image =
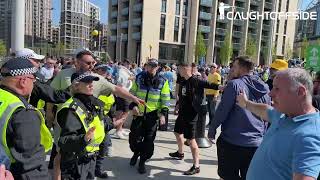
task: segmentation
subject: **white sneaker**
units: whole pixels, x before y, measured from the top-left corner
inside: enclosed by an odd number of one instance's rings
[[[121,131],[117,131],[114,136],[116,137],[114,138],[121,139],[126,139],[124,135],[123,135]]]

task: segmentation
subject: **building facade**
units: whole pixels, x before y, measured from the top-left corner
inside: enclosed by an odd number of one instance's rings
[[[179,61],[194,62],[195,47],[198,31],[202,32],[207,49],[206,58],[206,63],[219,62],[219,54],[226,35],[230,33],[233,50],[233,56],[237,56],[245,52],[247,42],[250,38],[256,42],[256,54],[254,59],[257,64],[267,64],[271,59],[271,47],[275,46],[276,51],[279,55],[283,54],[282,44],[289,43],[292,49],[294,29],[285,27],[294,27],[294,21],[275,21],[261,19],[257,21],[245,20],[235,20],[221,19],[219,16],[219,6],[221,2],[230,7],[227,11],[242,12],[256,11],[261,14],[265,12],[276,11],[296,11],[297,7],[297,0],[223,0],[219,1],[211,0],[155,0],[151,1],[141,0],[109,0],[109,22],[111,34],[108,47],[111,58],[118,60],[119,59],[127,58],[138,63],[144,62],[151,57],[167,63],[178,63]],[[277,40],[277,43],[273,44],[272,40]]]
[[[51,38],[52,14],[52,0],[25,0],[25,47],[33,47],[40,46],[44,43],[47,43]],[[0,39],[4,41],[7,46],[8,51],[11,45],[11,29],[12,9],[12,5],[13,5],[11,0],[0,0]]]
[[[60,42],[60,27],[58,26],[52,26],[51,31],[52,29],[51,33],[51,37],[53,37],[49,40],[53,43],[51,44],[59,44]]]
[[[92,40],[93,39],[91,33],[98,26],[100,19],[100,8],[87,0],[61,0],[61,15],[60,34],[60,38],[61,42],[65,45],[67,54],[72,54],[74,50],[81,47],[88,48],[92,47],[94,43]]]

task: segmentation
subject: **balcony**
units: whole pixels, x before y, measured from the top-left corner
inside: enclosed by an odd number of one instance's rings
[[[201,32],[206,33],[210,33],[210,28],[211,30],[210,26],[199,25],[198,28]]]
[[[212,7],[213,5],[213,0],[200,0],[200,5],[203,6],[208,7]]]
[[[222,47],[224,42],[225,41],[218,41],[217,39],[216,44],[218,47]]]
[[[200,12],[199,17],[200,19],[207,20],[211,20],[212,15],[210,14],[212,13]]]
[[[121,10],[121,14],[124,16],[127,16],[129,13],[129,8],[127,7],[128,8],[124,8]]]
[[[140,3],[133,6],[133,11],[136,12],[141,12],[142,10],[142,3]]]
[[[226,23],[228,23],[228,20],[226,18],[224,19],[217,18],[217,22]]]
[[[273,8],[273,4],[270,2],[265,2],[265,8],[268,9],[272,10]]]
[[[116,42],[117,39],[116,36],[110,36],[110,41],[112,42]]]
[[[128,39],[128,34],[122,34],[122,41],[127,41]]]
[[[255,33],[248,33],[248,37],[250,37],[254,40],[258,39],[257,38],[257,34]]]
[[[128,28],[128,21],[123,21],[122,23],[121,21],[120,27],[124,29],[124,28]]]
[[[271,26],[267,24],[263,24],[263,30],[265,31],[269,31],[271,27]]]
[[[261,40],[267,42],[268,42],[270,38],[268,37],[270,36],[263,35],[262,36]]]
[[[225,35],[226,31],[226,29],[218,28],[216,28],[216,34],[221,35]]]
[[[241,20],[237,19],[233,21],[234,24],[240,26],[242,26],[244,21],[245,20]]]
[[[113,11],[111,14],[111,18],[117,18],[118,14],[118,12],[117,11]]]
[[[134,33],[132,35],[132,39],[137,40],[141,40],[141,33],[139,32]]]
[[[241,38],[243,34],[241,31],[233,31],[233,37]]]
[[[233,43],[233,49],[237,50],[241,49],[241,43]]]
[[[258,6],[260,2],[256,0],[251,0],[250,3],[251,5],[255,5]]]
[[[136,18],[132,20],[132,25],[135,26],[140,26],[142,22],[142,19],[140,18]]]
[[[236,12],[241,12],[239,13],[244,12],[245,12],[245,8],[241,7],[236,7]]]
[[[257,24],[258,23],[254,22],[249,21],[249,27],[253,28],[257,28]]]
[[[111,3],[112,6],[114,6],[118,5],[118,0],[112,0]]]
[[[117,24],[115,23],[113,24],[111,24],[110,29],[112,30],[116,30],[117,28]]]

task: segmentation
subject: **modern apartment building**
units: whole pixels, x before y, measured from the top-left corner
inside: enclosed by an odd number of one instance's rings
[[[25,0],[25,47],[41,46],[41,43],[44,43],[51,39],[52,9],[52,0]],[[0,0],[0,39],[4,41],[7,46],[7,49],[9,49],[11,44],[11,29],[12,7],[14,5],[11,0]]]
[[[320,20],[318,17],[317,20],[299,20],[296,25],[296,31],[294,43],[294,48],[293,48],[296,53],[295,55],[301,58],[304,58],[304,55],[302,46],[303,39],[306,38],[308,42],[309,45],[319,44],[320,34]],[[320,13],[320,1],[316,2],[315,2],[313,6],[312,6],[305,11],[309,12],[317,12],[318,16]]]
[[[58,26],[52,26],[52,30],[51,28],[52,32],[51,31],[52,36],[50,37],[53,37],[49,40],[53,43],[51,44],[56,44],[60,43],[60,27]]]
[[[73,53],[74,50],[81,47],[89,48],[93,45],[91,32],[94,30],[99,23],[100,19],[100,8],[87,0],[61,0],[61,14],[60,35],[61,41],[66,47],[66,53],[69,54]]]
[[[292,48],[294,32],[294,28],[286,28],[295,26],[294,21],[281,21],[261,20],[257,21],[245,20],[231,20],[219,18],[219,4],[222,2],[226,5],[233,7],[229,9],[235,12],[246,12],[255,11],[260,13],[274,11],[297,11],[297,0],[222,0],[218,1],[212,0],[155,0],[151,1],[143,0],[109,0],[109,22],[111,33],[110,42],[108,47],[111,58],[118,59],[128,58],[138,63],[145,62],[149,57],[157,58],[161,61],[166,62],[173,62],[184,61],[193,62],[196,40],[198,31],[200,31],[204,37],[207,48],[206,62],[210,63],[214,61],[219,63],[219,53],[225,37],[228,33],[232,36],[233,56],[241,55],[245,50],[249,36],[256,41],[257,47],[255,60],[257,64],[262,64],[269,63],[271,55],[271,47],[275,46],[279,55],[283,54],[283,44],[289,44]],[[277,43],[272,43],[273,39]]]

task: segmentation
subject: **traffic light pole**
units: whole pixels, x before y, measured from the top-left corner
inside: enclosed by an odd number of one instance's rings
[[[24,48],[24,42],[25,22],[25,0],[13,0],[12,8],[13,16],[12,14],[11,33],[11,52],[14,52],[23,48]]]

